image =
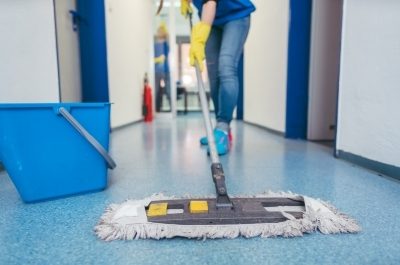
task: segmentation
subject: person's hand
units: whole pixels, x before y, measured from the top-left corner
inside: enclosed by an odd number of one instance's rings
[[[155,57],[154,60],[155,63],[158,64],[164,63],[166,59],[165,55],[160,55],[159,57]]]
[[[201,71],[203,71],[204,66],[203,62],[205,58],[205,46],[211,30],[211,25],[208,24],[203,22],[199,22],[193,27],[192,32],[191,38],[190,57],[190,64],[194,67],[196,60],[198,63]]]
[[[193,1],[189,0],[181,0],[181,13],[186,19],[188,16],[188,15],[193,13],[193,8],[192,10],[191,3]]]

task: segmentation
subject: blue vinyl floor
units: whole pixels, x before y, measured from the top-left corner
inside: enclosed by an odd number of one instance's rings
[[[109,175],[109,188],[103,192],[35,204],[23,204],[6,172],[0,173],[0,264],[36,264],[40,265],[51,264],[191,264],[335,264],[400,264],[400,185],[398,181],[386,178],[333,157],[331,147],[297,140],[288,140],[259,128],[237,122],[233,123],[234,144],[231,154],[222,158],[230,193],[236,195],[261,193],[266,190],[289,191],[323,199],[330,202],[359,221],[364,231],[356,235],[324,235],[316,233],[299,238],[244,239],[226,240],[191,240],[187,239],[103,242],[96,238],[93,229],[108,203],[120,203],[129,198],[142,198],[157,192],[163,192],[168,195],[209,195],[214,193],[206,151],[199,146],[198,140],[203,133],[201,116],[194,115],[170,120],[159,120],[150,124],[139,123],[113,132],[111,152],[119,166]]]

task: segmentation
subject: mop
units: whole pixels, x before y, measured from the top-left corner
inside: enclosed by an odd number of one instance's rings
[[[206,197],[196,197],[188,196],[183,198],[169,197],[162,194],[155,194],[145,199],[139,200],[128,200],[120,204],[113,204],[108,207],[95,228],[95,232],[99,238],[106,241],[119,240],[148,239],[161,239],[179,237],[201,239],[233,238],[240,237],[294,237],[317,231],[323,234],[354,233],[362,231],[357,222],[328,203],[321,200],[286,192],[268,192],[253,196],[229,196],[225,182],[224,170],[218,156],[207,101],[204,84],[198,62],[196,62],[195,67],[199,91],[200,100],[210,151],[212,177],[217,195]]]

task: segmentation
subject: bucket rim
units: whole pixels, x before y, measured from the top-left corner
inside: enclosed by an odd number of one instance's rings
[[[76,102],[72,102],[70,103],[0,103],[0,109],[10,109],[31,108],[44,108],[65,107],[86,107],[90,108],[97,107],[104,107],[109,106],[112,104],[108,102],[92,102],[88,103]]]

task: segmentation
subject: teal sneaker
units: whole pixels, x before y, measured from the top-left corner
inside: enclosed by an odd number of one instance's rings
[[[208,140],[206,136],[201,138],[200,139],[200,144],[203,145],[208,145]]]
[[[200,144],[206,146],[204,145],[208,145],[208,141],[207,137],[204,137],[200,138]],[[229,144],[232,144],[233,138],[231,131],[230,129],[228,135]]]
[[[229,138],[228,133],[227,133],[224,131],[219,129],[215,129],[214,132],[215,139],[216,143],[216,147],[218,155],[224,155],[228,153],[229,151]],[[208,146],[207,152],[210,154],[210,151]]]

